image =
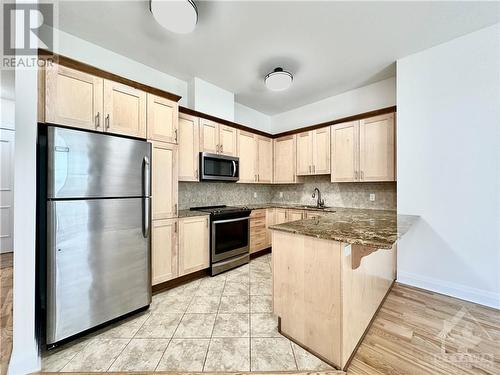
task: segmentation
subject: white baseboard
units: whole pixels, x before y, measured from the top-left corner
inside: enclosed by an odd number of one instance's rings
[[[8,369],[8,375],[24,375],[28,374],[35,373],[41,370],[40,357],[35,353],[26,353],[21,351],[21,353],[17,354],[13,350]]]
[[[409,273],[398,270],[397,275],[397,282],[411,286],[413,286],[465,300],[497,309],[500,309],[500,294],[474,288],[429,277]]]

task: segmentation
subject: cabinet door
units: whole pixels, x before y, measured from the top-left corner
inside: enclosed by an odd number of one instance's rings
[[[201,151],[211,153],[218,153],[219,143],[219,125],[212,121],[204,119],[200,119],[200,147]]]
[[[301,210],[288,209],[287,218],[287,222],[295,221],[304,219],[303,218],[303,211]]]
[[[273,154],[272,149],[272,141],[270,138],[259,136],[257,136],[257,149],[258,161],[257,168],[257,178],[258,182],[263,183],[272,183],[272,170],[273,166],[272,159]]]
[[[142,138],[146,138],[146,94],[145,92],[120,83],[108,80],[104,80],[104,95],[105,131],[118,134],[122,134]]]
[[[276,208],[274,210],[274,224],[281,224],[287,222],[287,211],[286,209]]]
[[[103,79],[98,77],[56,64],[47,67],[45,86],[45,121],[51,123],[86,129],[101,131],[103,130]]]
[[[267,209],[266,210],[266,243],[268,247],[272,245],[272,233],[270,229],[268,228],[273,225],[274,225],[275,221],[274,214],[274,208],[269,208]]]
[[[147,137],[152,140],[173,143],[177,143],[178,139],[178,103],[159,96],[147,93]]]
[[[257,161],[257,145],[256,138],[255,134],[249,132],[238,130],[238,140],[239,168],[239,173],[240,177],[238,182],[243,183],[253,183],[257,181],[257,169],[256,165]]]
[[[225,155],[232,156],[237,156],[237,130],[229,126],[219,125],[219,135],[220,153]]]
[[[296,160],[295,156],[296,152],[296,136],[294,135],[274,139],[274,183],[296,183]]]
[[[208,216],[199,216],[193,217],[179,219],[179,276],[184,275],[201,270],[209,267],[209,260],[210,256],[209,249],[209,226]]]
[[[152,220],[170,218],[177,216],[177,191],[178,187],[177,170],[177,146],[172,144],[157,142],[153,142],[152,147]]]
[[[317,175],[324,174],[330,174],[330,127],[324,127],[326,128],[317,129],[312,132],[313,136],[313,162],[312,160],[313,168],[313,174]]]
[[[352,182],[357,181],[359,176],[358,167],[357,151],[358,149],[358,130],[359,128],[358,121],[352,121],[354,122],[345,123],[332,126],[331,131],[331,182]]]
[[[297,134],[297,150],[296,154],[297,166],[297,175],[308,175],[312,174],[312,132],[306,132]]]
[[[253,210],[250,216],[250,254],[264,249],[268,247],[267,243],[266,222],[266,209],[256,209],[258,210]]]
[[[172,279],[178,276],[177,242],[177,219],[170,219],[166,220],[153,220],[151,233],[152,237],[151,259],[152,273],[152,284],[155,285]]]
[[[199,159],[199,146],[200,142],[199,137],[199,119],[196,117],[180,113],[178,123],[178,129],[179,137],[178,141],[179,159],[179,172],[178,181],[198,181],[199,179],[198,173]]]
[[[360,120],[359,129],[359,153],[360,181],[395,181],[395,153],[394,114],[388,114],[374,117],[369,119]]]

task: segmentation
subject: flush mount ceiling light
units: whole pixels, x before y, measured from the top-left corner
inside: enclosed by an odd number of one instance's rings
[[[155,19],[160,25],[169,30],[176,33],[183,34],[188,33],[193,31],[196,25],[198,17],[197,7],[192,0],[150,0],[150,9]]]
[[[289,88],[293,80],[293,75],[289,72],[284,70],[280,67],[276,67],[271,73],[267,74],[264,80],[265,84],[270,90],[275,91],[282,91]]]

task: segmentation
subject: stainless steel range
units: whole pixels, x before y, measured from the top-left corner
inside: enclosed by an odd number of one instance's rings
[[[221,206],[195,207],[190,209],[210,213],[211,230],[210,232],[211,254],[211,274],[212,276],[249,262],[249,248],[250,216],[251,210],[245,207],[234,207],[222,205]]]

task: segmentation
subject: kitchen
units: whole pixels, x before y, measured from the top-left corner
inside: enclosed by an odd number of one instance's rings
[[[418,373],[415,361],[429,373],[438,368],[445,373],[464,369],[460,364],[434,359],[443,347],[434,350],[443,324],[463,308],[480,321],[496,321],[495,294],[463,293],[443,282],[440,289],[435,278],[417,278],[408,265],[422,263],[411,259],[413,244],[428,237],[423,219],[428,212],[400,208],[411,205],[406,191],[425,194],[431,187],[417,188],[430,177],[411,179],[408,167],[418,159],[418,151],[406,152],[413,141],[425,143],[424,132],[412,138],[407,130],[412,92],[398,76],[385,78],[333,97],[334,109],[318,118],[306,114],[314,108],[274,114],[280,125],[270,127],[266,117],[232,99],[225,101],[227,91],[196,77],[187,93],[195,99],[186,101],[186,93],[158,81],[128,74],[70,48],[81,42],[71,35],[57,31],[63,42],[57,51],[39,48],[38,55],[48,68],[35,70],[36,87],[37,193],[37,250],[34,316],[36,345],[41,349],[40,369],[45,372],[166,371],[216,372],[267,371],[384,372],[391,366],[398,372]],[[265,100],[300,85],[300,75],[277,61],[260,78]],[[499,332],[493,322],[481,336],[475,352],[489,353]],[[497,356],[473,365],[493,374],[499,366]],[[404,360],[398,360],[392,350],[403,337]],[[398,75],[407,74],[404,67],[416,69],[409,60],[398,61]],[[20,358],[14,329],[14,367]],[[452,346],[464,340],[460,328]],[[497,28],[483,24],[487,37]],[[371,105],[361,105],[364,96],[370,96]],[[353,96],[360,102],[348,111]],[[85,12],[93,7],[75,6]],[[381,345],[381,351],[374,353],[374,345]],[[229,117],[224,110],[240,113]],[[415,168],[422,177],[426,170]]]

